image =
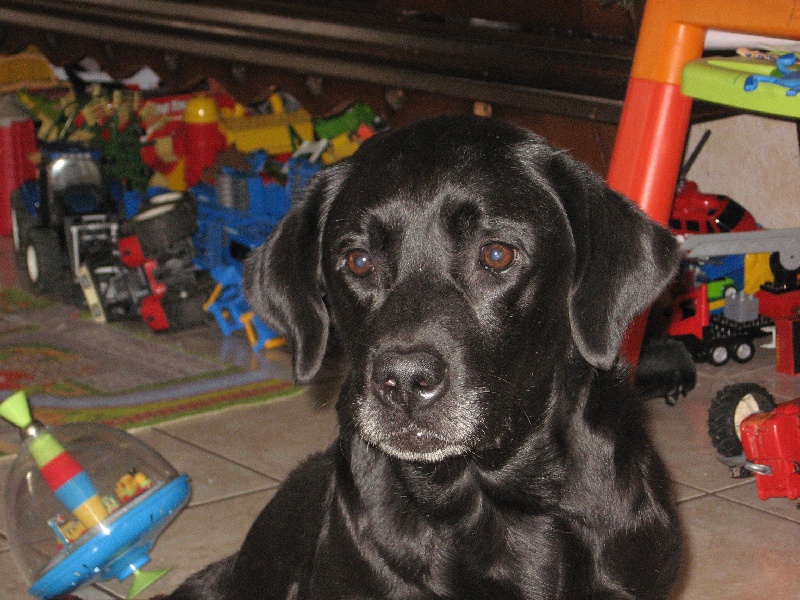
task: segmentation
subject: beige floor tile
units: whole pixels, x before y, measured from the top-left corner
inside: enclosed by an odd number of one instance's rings
[[[761,500],[758,495],[754,478],[747,479],[740,485],[718,492],[718,496],[740,503],[760,511],[764,511],[783,518],[800,523],[800,504],[797,499],[793,501],[786,498],[770,498],[766,500]]]
[[[673,497],[676,502],[684,502],[698,498],[707,494],[705,491],[683,484],[673,482]]]
[[[190,502],[192,506],[276,487],[278,481],[231,462],[186,442],[174,438],[156,429],[136,431],[137,436],[157,451],[181,474],[188,474],[191,480],[192,493]]]
[[[2,577],[0,577],[0,597],[12,600],[20,600],[28,597],[27,592],[29,585],[22,571],[18,567],[7,547],[4,551],[0,551],[0,573],[2,573]]]
[[[800,554],[800,524],[793,522],[732,502],[711,496],[679,504],[687,545],[687,553],[684,559],[685,567],[681,584],[673,596],[674,600],[790,600],[800,598],[800,571],[797,567],[797,558]]]
[[[749,363],[741,364],[732,360],[720,367],[714,366],[708,363],[698,363],[698,373],[704,376],[711,377],[722,381],[731,380],[741,376],[750,371],[757,371],[763,369],[768,369],[775,370],[775,350],[762,347],[762,345],[770,340],[769,336],[757,339],[755,344],[756,348],[755,354]]]
[[[151,561],[143,570],[171,569],[169,573],[157,582],[140,597],[145,598],[155,595],[169,593],[188,577],[206,565],[234,553],[240,547],[251,524],[274,494],[274,490],[267,490],[222,501],[189,508],[182,511],[158,539],[150,555]],[[130,580],[121,582],[114,580],[101,584],[105,588],[124,596],[130,585]]]
[[[776,369],[775,351],[761,348],[757,348],[756,354],[750,362],[742,365],[731,362],[721,367],[715,367],[708,364],[698,365],[698,374],[700,379],[706,381],[713,381],[714,390],[720,390],[727,385],[735,383],[750,382],[759,384],[767,388],[776,398],[778,402],[792,399],[800,395],[800,377],[778,373]]]
[[[261,473],[280,480],[284,479],[290,470],[310,454],[328,447],[335,438],[337,431],[332,399],[337,391],[330,386],[310,387],[307,391],[296,397],[256,406],[244,407],[227,411],[221,415],[200,416],[159,427],[165,432]]]
[[[728,468],[717,460],[717,454],[711,443],[707,430],[708,409],[717,389],[715,382],[703,379],[687,397],[679,400],[675,406],[669,406],[663,401],[656,399],[648,401],[648,409],[651,419],[651,429],[655,444],[665,461],[674,481],[707,492],[728,488],[731,484]]]

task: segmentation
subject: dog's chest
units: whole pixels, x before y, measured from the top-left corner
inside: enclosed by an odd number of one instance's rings
[[[426,486],[426,497],[416,494],[390,470],[379,477],[369,477],[371,489],[358,488],[358,494],[335,500],[325,540],[318,558],[327,568],[315,571],[316,578],[328,591],[335,580],[335,595],[321,594],[319,598],[347,597],[392,600],[450,598],[542,599],[559,597],[563,579],[564,539],[553,517],[500,507],[478,488],[466,485],[464,481],[449,483],[446,487]],[[374,470],[383,466],[372,464]]]

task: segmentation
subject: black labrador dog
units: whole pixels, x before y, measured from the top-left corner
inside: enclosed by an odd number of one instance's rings
[[[331,330],[339,337],[351,365],[337,405],[340,435],[328,451],[312,457],[292,473],[255,522],[239,552],[192,577],[173,594],[172,599],[623,599],[666,598],[679,564],[680,537],[665,470],[650,441],[618,350],[628,323],[654,300],[676,271],[679,250],[672,236],[580,163],[530,133],[499,121],[477,117],[439,117],[374,137],[348,159],[321,172],[266,243],[247,260],[247,294],[256,311],[291,341],[296,379],[308,382],[320,368]]]

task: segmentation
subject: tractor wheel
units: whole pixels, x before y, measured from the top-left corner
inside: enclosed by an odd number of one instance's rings
[[[773,396],[762,386],[752,383],[741,383],[727,386],[718,392],[711,405],[708,418],[708,429],[711,440],[718,453],[725,457],[737,457],[743,454],[740,427],[741,423],[748,417],[756,413],[773,411],[776,406]]]
[[[183,195],[179,201],[157,204],[137,214],[133,219],[134,230],[144,253],[146,257],[158,259],[165,254],[172,245],[191,236],[197,230],[197,213],[196,206],[191,196]]]
[[[25,264],[25,249],[27,245],[30,230],[37,224],[37,219],[27,211],[19,195],[19,192],[13,192],[11,198],[11,222],[12,238],[16,261],[18,267],[23,268]]]
[[[64,258],[58,234],[55,230],[48,228],[31,228],[28,233],[28,239],[25,248],[25,271],[32,291],[37,294],[41,294],[56,291],[62,286],[65,280],[64,273]]]
[[[727,347],[723,345],[719,345],[711,348],[708,355],[708,359],[711,364],[715,366],[721,366],[725,365],[728,361],[730,357],[730,353]]]

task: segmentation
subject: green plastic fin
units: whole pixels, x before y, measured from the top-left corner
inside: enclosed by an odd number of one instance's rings
[[[125,600],[131,600],[135,598],[145,589],[151,585],[170,571],[169,569],[150,571],[141,571],[137,569],[133,574],[133,580]]]
[[[32,419],[30,410],[25,392],[21,390],[16,392],[4,400],[0,405],[0,416],[7,420],[22,430],[32,424]]]

